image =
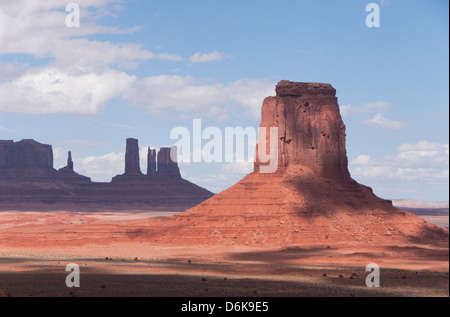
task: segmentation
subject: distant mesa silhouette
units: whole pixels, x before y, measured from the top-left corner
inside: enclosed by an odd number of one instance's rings
[[[75,171],[71,151],[68,152],[67,166],[57,170],[53,168],[53,153],[51,145],[42,144],[32,140],[24,140],[17,142],[10,140],[0,142],[0,209],[59,209],[82,209],[95,210],[104,208],[125,210],[130,209],[139,209],[161,211],[183,211],[213,196],[213,193],[182,178],[177,162],[173,162],[170,157],[171,148],[161,148],[158,153],[153,149],[148,149],[148,171],[146,176],[141,172],[139,164],[139,151],[138,140],[129,138],[127,141],[125,159],[125,173],[114,177],[110,183],[92,182],[90,178],[79,174]]]
[[[141,172],[140,165],[140,159],[138,141],[137,139],[128,138],[127,142],[125,160],[125,174],[115,176],[112,180],[113,183],[120,182],[140,181],[147,182],[150,180],[157,180],[161,182],[172,182],[182,179],[177,161],[173,161],[171,157],[171,152],[177,153],[176,147],[166,148],[161,148],[157,153],[155,149],[148,148],[147,161],[147,175],[145,175]]]

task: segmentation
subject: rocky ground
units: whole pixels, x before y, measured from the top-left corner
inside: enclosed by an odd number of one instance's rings
[[[396,244],[381,246],[365,243],[304,244],[283,248],[231,245],[175,246],[151,244],[138,230],[148,221],[169,215],[164,213],[130,213],[110,212],[104,213],[34,212],[1,212],[0,217],[0,296],[208,296],[236,296],[240,297],[277,296],[449,296],[448,263],[448,247],[423,245],[413,246]],[[380,288],[368,288],[365,284],[365,266],[373,261],[381,267]],[[79,264],[81,275],[81,288],[68,289],[65,284],[66,273],[65,268],[68,263]]]
[[[127,140],[126,173],[115,178],[106,194],[90,188],[61,202],[77,204],[83,199],[105,207],[120,196],[119,203],[139,203],[136,194],[156,211],[180,211],[172,208],[180,205],[189,206],[179,197],[200,197],[189,210],[169,217],[165,214],[101,211],[84,212],[0,212],[0,288],[5,296],[127,296],[348,296],[448,296],[449,230],[427,222],[418,216],[394,207],[391,202],[377,197],[369,187],[359,184],[352,179],[347,167],[346,134],[334,88],[330,84],[282,82],[277,84],[275,97],[266,97],[262,107],[261,128],[273,128],[274,134],[258,141],[258,149],[270,149],[269,163],[260,153],[256,157],[255,170],[231,187],[212,197],[212,193],[198,196],[198,186],[183,183],[178,172],[175,184],[158,189],[139,170],[137,140]],[[63,283],[65,263],[76,262],[82,269],[84,287],[76,291],[68,291]],[[375,262],[381,270],[381,288],[368,289],[365,284],[365,267]],[[23,186],[18,186],[14,203],[33,203]],[[149,171],[154,171],[155,152],[149,152]],[[1,192],[10,195],[12,190],[10,183]],[[168,163],[168,151],[164,156],[158,162]],[[68,168],[71,172],[73,166],[68,158]],[[155,209],[164,205],[170,209]]]
[[[300,265],[281,263],[252,263],[238,262],[216,263],[203,263],[168,260],[138,260],[126,259],[98,260],[75,259],[45,260],[17,258],[1,259],[0,281],[0,295],[15,297],[31,296],[84,297],[100,296],[167,297],[296,297],[311,296],[330,297],[342,296],[346,297],[361,296],[368,297],[391,296],[449,296],[448,272],[423,270],[381,269],[380,288],[368,288],[365,284],[366,273],[362,267]],[[65,266],[75,261],[80,267],[80,288],[68,288],[65,284],[66,275]]]

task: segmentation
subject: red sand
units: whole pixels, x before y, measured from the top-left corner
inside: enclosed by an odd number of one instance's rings
[[[230,245],[192,245],[188,246],[154,245],[145,234],[149,224],[156,220],[149,215],[159,216],[166,213],[122,213],[16,212],[0,212],[0,296],[196,296],[241,296],[245,297],[266,296],[448,296],[448,247],[424,245],[412,246],[405,244],[379,246],[362,242],[350,244],[334,242],[327,245],[322,243],[295,245],[283,248]],[[72,262],[79,264],[82,272],[82,287],[76,290],[67,288],[64,283],[66,275],[65,265]],[[373,261],[380,266],[382,287],[378,289],[370,289],[365,286],[365,266]],[[166,216],[155,221],[169,221]]]
[[[216,244],[194,245],[166,245],[153,243],[146,233],[152,221],[167,221],[171,217],[148,218],[149,213],[101,213],[87,214],[60,212],[1,212],[0,217],[0,257],[17,257],[54,259],[63,258],[103,258],[108,257],[116,259],[175,259],[184,261],[189,259],[204,262],[251,262],[292,263],[304,265],[337,266],[359,266],[374,262],[384,267],[394,268],[448,270],[448,248],[441,246],[419,245],[412,246],[404,243],[380,245],[363,242],[347,243],[328,240],[328,243],[307,243],[280,247],[270,246],[252,246],[225,244],[220,246]]]

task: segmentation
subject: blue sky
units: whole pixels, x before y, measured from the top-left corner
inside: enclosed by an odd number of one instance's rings
[[[281,80],[330,83],[336,88],[342,115],[347,127],[347,149],[351,174],[357,181],[374,188],[375,193],[384,198],[449,201],[449,41],[448,1],[429,0],[337,1],[194,0],[148,1],[85,0],[75,1],[81,9],[81,28],[68,28],[65,23],[67,1],[0,0],[0,139],[20,140],[28,137],[54,146],[56,168],[64,166],[67,150],[72,150],[76,170],[98,181],[108,181],[123,170],[125,138],[138,137],[144,154],[146,146],[162,147],[174,143],[169,137],[172,128],[179,126],[191,127],[193,118],[202,119],[203,126],[229,127],[258,127],[259,111],[264,96],[274,95],[275,84]],[[216,192],[227,188],[251,171],[251,164],[233,163],[193,163],[181,165],[184,177]],[[365,6],[372,2],[380,4],[381,24],[379,28],[367,28]],[[146,158],[141,157],[144,172]]]

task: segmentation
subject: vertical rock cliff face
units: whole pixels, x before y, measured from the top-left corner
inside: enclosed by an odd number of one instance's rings
[[[137,140],[128,138],[127,142],[125,158],[125,173],[114,177],[111,182],[99,191],[98,197],[102,199],[108,196],[109,201],[119,201],[142,208],[144,206],[149,206],[146,208],[157,208],[153,210],[161,210],[183,211],[213,196],[213,193],[190,182],[182,178],[180,172],[177,160],[173,161],[171,157],[171,152],[174,148],[161,148],[158,152],[154,149],[148,148],[147,155],[147,174],[143,175],[140,170],[139,165],[139,149]],[[114,197],[109,196],[113,193]]]
[[[128,140],[127,138],[125,161],[125,175],[138,175],[142,174],[140,169],[139,148],[138,144],[138,140],[136,139],[129,138]]]
[[[282,172],[290,165],[301,165],[309,167],[318,175],[329,177],[350,178],[347,166],[347,160],[345,138],[345,126],[340,115],[335,89],[330,84],[308,83],[296,83],[282,80],[276,87],[276,96],[265,98],[262,108],[262,114],[261,127],[278,127],[278,171]],[[255,165],[255,171],[260,170],[258,160]]]
[[[154,176],[156,173],[157,168],[156,165],[156,150],[154,149],[148,148],[147,163],[147,176]]]
[[[53,168],[53,156],[52,147],[49,145],[39,143],[33,140],[23,140],[19,142],[9,141],[0,141],[0,179],[13,181],[16,182],[22,182],[28,180],[34,180],[38,181],[42,179],[52,179],[55,175],[56,172]]]
[[[23,140],[19,142],[7,141],[0,141],[0,169],[23,168],[34,168],[53,169],[53,156],[52,147],[49,145],[39,143],[33,140]]]
[[[64,167],[59,169],[55,177],[53,178],[57,181],[61,181],[67,184],[72,185],[87,185],[92,183],[90,178],[79,174],[74,171],[74,164],[72,159],[72,155],[71,151],[68,151],[67,165]]]
[[[334,243],[360,244],[364,246],[397,243],[408,245],[412,243],[440,245],[448,245],[448,230],[425,222],[421,218],[393,207],[391,202],[377,197],[369,187],[359,184],[351,178],[348,171],[345,143],[345,129],[338,106],[335,89],[329,84],[281,82],[276,87],[276,96],[265,98],[262,108],[261,127],[278,127],[278,138],[274,150],[278,150],[277,169],[272,173],[263,172],[263,165],[257,157],[254,171],[236,184],[193,208],[162,223],[155,223],[149,230],[159,243],[226,245],[239,245],[265,247],[286,247],[294,245],[311,244],[330,245]],[[261,140],[259,145],[267,150],[271,148],[267,142],[270,136],[267,130],[266,140]]]
[[[74,165],[73,163],[71,151],[68,152],[67,166],[69,170],[73,171],[74,169]]]
[[[125,173],[117,176],[113,178],[113,181],[131,181],[131,180],[140,182],[145,181],[145,182],[152,181],[165,182],[165,181],[181,179],[181,176],[177,161],[172,160],[171,154],[172,150],[177,148],[161,148],[158,152],[154,149],[148,148],[147,157],[147,178],[141,173],[140,164],[138,140],[134,139],[127,139],[125,158]]]
[[[179,172],[178,162],[172,160],[171,155],[172,148],[161,148],[159,152],[158,151],[157,162],[158,169],[157,173],[159,177],[177,178],[181,178],[180,171]],[[175,151],[176,153],[176,148]]]

